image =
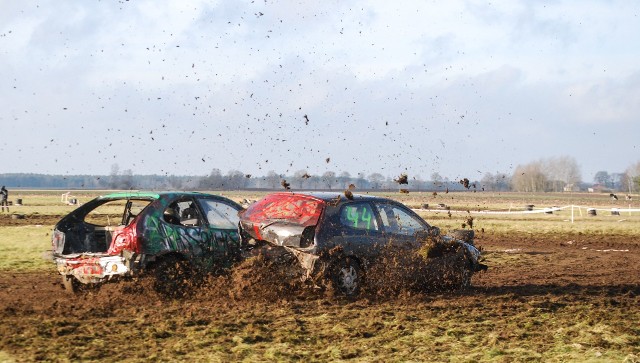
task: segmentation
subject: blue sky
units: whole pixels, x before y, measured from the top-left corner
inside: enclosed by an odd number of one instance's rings
[[[331,171],[393,176],[403,172],[426,179],[435,171],[455,181],[459,178],[480,179],[485,172],[511,174],[516,166],[544,158],[571,156],[579,163],[584,181],[591,181],[596,171],[621,172],[640,159],[640,3],[629,1],[330,1],[322,2],[300,1],[1,1],[0,21],[0,154],[0,173],[25,172],[59,174],[109,174],[113,164],[140,174],[206,175],[214,168],[263,175],[272,170],[285,175],[304,168],[314,175]]]

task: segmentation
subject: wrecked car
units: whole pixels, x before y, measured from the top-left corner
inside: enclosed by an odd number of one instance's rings
[[[460,254],[463,258],[461,278],[456,287],[468,286],[473,273],[487,268],[480,262],[481,253],[473,244],[473,230],[456,230],[456,237],[440,235],[439,229],[430,225],[413,211],[401,203],[385,198],[367,195],[331,193],[300,193],[282,192],[267,195],[240,213],[240,234],[244,244],[251,245],[283,248],[294,255],[305,272],[305,279],[329,281],[337,291],[345,295],[356,295],[363,285],[366,272],[379,258],[384,249],[393,246],[402,251],[416,251],[423,246],[426,240],[437,240],[444,248],[430,249],[428,255],[439,249],[441,254]]]
[[[121,192],[98,197],[79,207],[64,217],[55,225],[52,235],[53,259],[62,278],[64,287],[71,291],[87,284],[95,285],[127,276],[135,276],[150,271],[155,277],[155,289],[172,294],[179,294],[183,282],[190,277],[190,273],[198,270],[209,271],[230,266],[239,257],[238,213],[242,208],[239,204],[224,197],[194,192]]]

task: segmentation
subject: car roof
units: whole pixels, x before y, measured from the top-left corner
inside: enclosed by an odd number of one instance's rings
[[[138,198],[149,199],[158,199],[164,196],[198,196],[215,197],[224,198],[224,197],[211,194],[191,191],[162,191],[158,192],[144,191],[127,191],[123,192],[117,192],[103,195],[98,198],[103,199]]]
[[[325,202],[335,202],[339,196],[341,201],[345,201],[349,200],[344,193],[336,192],[308,192],[304,191],[302,192],[277,192],[271,194],[288,195],[303,195],[313,197],[317,199],[321,200]],[[357,194],[352,194],[353,200],[384,200],[386,201],[391,199],[371,195]]]

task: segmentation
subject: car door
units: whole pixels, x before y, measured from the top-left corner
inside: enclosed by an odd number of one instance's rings
[[[206,239],[206,248],[210,251],[217,262],[227,264],[231,263],[238,254],[240,249],[240,241],[238,235],[238,225],[239,219],[238,215],[239,207],[226,201],[210,198],[198,198],[198,202],[203,216],[205,225],[203,227],[204,235]]]
[[[342,204],[339,213],[339,228],[340,230],[339,239],[336,244],[342,246],[346,255],[354,255],[365,259],[375,258],[379,253],[384,241],[380,223],[371,203],[367,202],[356,202]]]
[[[208,228],[202,216],[198,211],[195,200],[189,196],[182,196],[168,204],[163,210],[162,219],[162,226],[165,243],[169,250],[189,254],[190,258],[198,260],[210,258],[211,252],[208,247]]]
[[[412,249],[420,247],[417,235],[427,232],[429,227],[419,216],[409,209],[402,205],[386,202],[375,202],[375,208],[380,216],[383,234],[386,242],[403,249]]]

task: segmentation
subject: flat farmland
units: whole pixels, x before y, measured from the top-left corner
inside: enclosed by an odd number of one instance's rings
[[[556,193],[533,194],[477,192],[453,193],[375,193],[399,200],[415,209],[429,222],[443,229],[472,228],[476,231],[476,244],[482,248],[489,271],[474,275],[472,287],[463,291],[439,292],[411,291],[398,286],[393,294],[366,293],[354,299],[345,299],[314,289],[277,280],[278,272],[244,262],[225,275],[212,277],[185,299],[169,300],[155,294],[146,278],[123,281],[73,295],[65,293],[50,258],[50,233],[55,222],[76,207],[62,203],[60,191],[12,191],[12,198],[21,198],[24,205],[11,207],[11,214],[0,214],[0,361],[215,361],[351,361],[355,362],[440,361],[640,362],[640,213],[631,211],[640,208],[640,197],[611,199],[608,194]],[[226,196],[238,201],[259,198],[264,192],[224,192]],[[94,191],[72,192],[81,204],[102,193]],[[586,212],[595,207],[596,216]]]

